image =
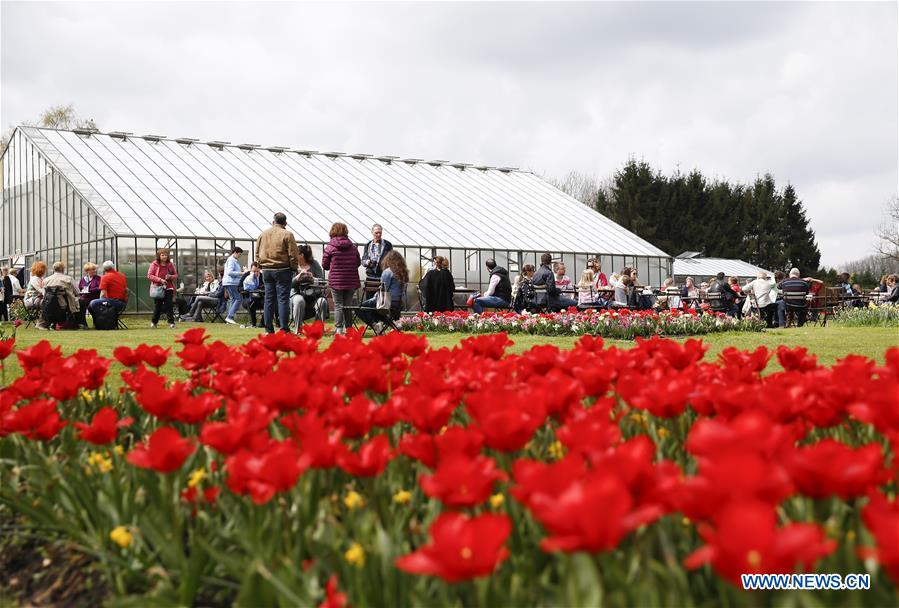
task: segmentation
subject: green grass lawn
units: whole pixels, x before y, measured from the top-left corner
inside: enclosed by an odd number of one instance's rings
[[[830,364],[851,353],[860,354],[882,362],[885,351],[892,346],[899,346],[899,330],[893,328],[831,326],[825,327],[810,327],[770,330],[758,333],[728,332],[700,337],[711,346],[705,358],[712,359],[728,345],[744,349],[753,349],[760,345],[773,349],[782,344],[792,347],[804,346],[817,355],[822,364]],[[32,328],[18,331],[17,347],[26,347],[44,339],[61,346],[64,353],[69,354],[80,348],[94,348],[101,356],[112,357],[113,348],[122,345],[133,347],[142,343],[176,347],[174,338],[186,329],[204,326],[212,338],[230,344],[242,344],[255,336],[257,331],[224,324],[208,324],[186,323],[173,330],[167,328],[149,329],[147,320],[131,319],[128,330],[102,332],[93,330],[71,331],[39,331]],[[511,337],[514,343],[509,352],[518,353],[538,344],[553,344],[563,348],[571,348],[578,338],[516,335]],[[466,334],[436,334],[429,337],[429,342],[434,348],[456,345]],[[185,378],[187,374],[174,365],[179,360],[173,356],[163,371],[175,378]],[[19,373],[18,362],[13,357],[8,361],[7,380]],[[614,344],[622,348],[629,348],[634,343],[630,341],[607,340],[607,344]],[[113,384],[118,385],[118,372],[122,368],[116,364],[112,368]],[[328,344],[332,338],[325,337],[324,344]]]

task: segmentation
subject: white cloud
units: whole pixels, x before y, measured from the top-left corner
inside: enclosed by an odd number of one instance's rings
[[[573,169],[607,177],[633,153],[666,171],[697,168],[707,175],[745,181],[770,171],[780,183],[792,182],[806,204],[827,266],[868,253],[882,203],[897,191],[897,5],[893,3],[496,3],[492,4],[78,3],[6,3],[1,4],[0,122],[4,126],[33,118],[48,105],[70,102],[106,129],[255,143],[445,159],[525,167],[559,176]]]

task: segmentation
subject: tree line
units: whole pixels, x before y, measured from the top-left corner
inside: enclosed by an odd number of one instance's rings
[[[699,251],[706,257],[739,258],[769,270],[788,270],[794,266],[809,274],[817,273],[820,262],[820,252],[803,204],[791,183],[779,188],[771,174],[757,177],[751,184],[731,183],[721,179],[710,180],[697,169],[685,174],[678,171],[669,176],[653,169],[648,163],[631,159],[613,175],[609,183],[597,188],[591,205],[598,211],[671,255],[686,251]]]

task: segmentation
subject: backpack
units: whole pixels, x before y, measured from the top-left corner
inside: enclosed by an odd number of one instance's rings
[[[116,308],[107,302],[102,302],[89,308],[92,315],[95,329],[100,330],[115,330],[118,326],[118,312]]]
[[[516,295],[512,304],[515,312],[520,313],[525,310],[535,302],[536,298],[536,291],[535,289],[529,280],[522,280],[519,285]]]

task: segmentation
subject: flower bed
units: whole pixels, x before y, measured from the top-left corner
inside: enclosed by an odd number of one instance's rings
[[[851,308],[844,308],[837,310],[833,317],[833,322],[848,327],[861,327],[865,326],[874,327],[895,327],[899,328],[899,306],[889,305],[876,305],[872,303],[865,307]]]
[[[636,337],[700,335],[728,331],[762,331],[766,325],[757,318],[736,319],[720,313],[688,311],[632,311],[625,309],[620,311],[610,310],[595,310],[534,314],[520,314],[512,312],[488,312],[477,314],[461,311],[445,313],[419,313],[414,316],[402,317],[398,323],[403,330],[433,333],[445,333],[449,332],[479,334],[503,332],[511,334],[523,334],[557,336],[577,336],[588,335],[620,339],[632,339]]]
[[[63,538],[95,557],[116,596],[147,595],[141,602],[157,604],[352,605],[749,605],[776,601],[739,590],[742,573],[871,573],[871,590],[852,597],[853,604],[894,604],[899,567],[896,447],[899,441],[899,349],[890,349],[883,365],[854,355],[825,368],[802,348],[775,352],[784,371],[761,375],[774,352],[725,349],[714,362],[702,361],[706,348],[699,340],[640,339],[632,350],[605,346],[600,338],[583,337],[571,351],[540,345],[520,355],[508,355],[506,334],[470,337],[453,349],[429,350],[425,337],[396,333],[364,342],[354,333],[320,349],[321,324],[306,327],[307,338],[276,334],[234,348],[209,340],[201,327],[182,334],[176,357],[192,377],[176,383],[156,373],[172,354],[159,347],[117,348],[127,389],[112,395],[104,387],[110,362],[85,349],[65,358],[47,342],[15,351],[14,339],[0,340],[0,362],[14,354],[26,373],[0,391],[0,501],[42,536]],[[845,605],[846,591],[814,591],[814,604]]]

